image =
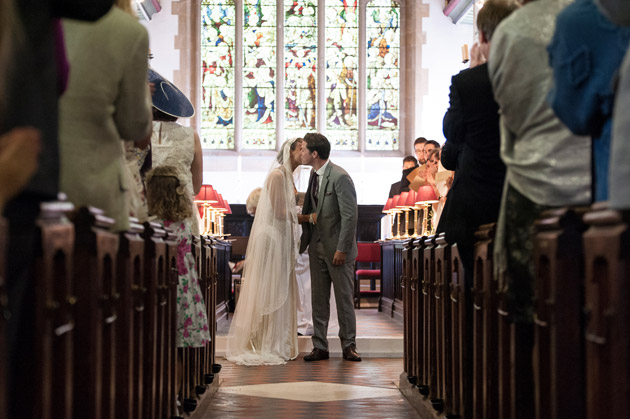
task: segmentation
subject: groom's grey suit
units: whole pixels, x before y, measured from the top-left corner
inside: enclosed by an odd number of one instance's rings
[[[304,252],[308,245],[310,262],[313,322],[314,326],[313,347],[328,351],[327,331],[330,314],[330,290],[332,281],[336,301],[339,325],[339,333],[342,349],[356,342],[356,322],[353,304],[354,261],[357,255],[356,230],[358,213],[355,187],[350,176],[345,170],[329,161],[321,180],[317,199],[313,195],[312,189],[314,170],[312,172],[302,211],[303,214],[317,213],[317,222],[315,226],[304,222],[300,246],[300,253]],[[346,253],[345,264],[338,266],[332,264],[334,255],[337,250]],[[317,208],[313,207],[316,200]]]

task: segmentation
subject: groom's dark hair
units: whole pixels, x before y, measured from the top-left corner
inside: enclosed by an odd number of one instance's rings
[[[323,135],[318,133],[309,133],[304,136],[304,140],[306,144],[307,149],[311,152],[317,151],[320,159],[325,160],[329,158],[331,148],[330,143],[327,138]]]

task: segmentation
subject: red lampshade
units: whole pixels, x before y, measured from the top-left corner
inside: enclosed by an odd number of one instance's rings
[[[221,194],[218,194],[218,201],[217,205],[212,206],[217,210],[224,213],[228,211],[226,204]]]
[[[405,202],[405,206],[408,207],[414,207],[416,203],[416,199],[417,195],[415,191],[411,190],[408,193],[407,198]]]
[[[439,202],[438,198],[432,186],[426,185],[419,188],[416,198],[416,204],[422,204]]]
[[[388,198],[388,199],[382,211],[383,213],[387,213],[391,208],[393,200],[393,198]]]
[[[402,208],[406,207],[406,201],[409,194],[409,192],[405,191],[406,192],[401,192],[399,200],[396,205],[397,208]]]
[[[196,195],[194,200],[196,201],[212,203],[218,203],[217,193],[212,185],[202,185],[200,192]]]
[[[226,209],[227,210],[226,215],[232,214],[231,208],[227,200],[224,200],[225,205]]]
[[[399,195],[395,195],[392,199],[392,205],[391,203],[390,211],[392,211],[396,212],[398,204],[398,203],[400,200],[401,196]]]

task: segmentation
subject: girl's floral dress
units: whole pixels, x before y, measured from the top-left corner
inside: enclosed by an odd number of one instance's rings
[[[164,225],[176,232],[178,244],[178,255],[177,264],[179,277],[177,289],[177,347],[203,347],[210,341],[210,333],[204,300],[201,291],[194,259],[191,250],[192,227],[189,219],[181,221],[165,221]]]

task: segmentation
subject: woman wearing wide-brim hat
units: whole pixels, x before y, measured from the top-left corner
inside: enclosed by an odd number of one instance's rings
[[[152,154],[152,166],[157,167],[163,165],[173,166],[179,169],[185,177],[185,189],[192,202],[201,187],[203,179],[203,161],[202,150],[199,136],[192,128],[183,126],[175,122],[180,118],[191,118],[195,113],[194,107],[186,96],[175,85],[153,70],[149,68],[148,75],[149,82],[153,84],[154,90],[152,97],[153,105],[153,132],[151,140]],[[194,235],[199,235],[199,223],[198,214],[195,210],[192,222],[192,231]]]

